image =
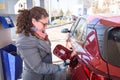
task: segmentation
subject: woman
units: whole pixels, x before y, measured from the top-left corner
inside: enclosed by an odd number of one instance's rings
[[[23,79],[24,80],[53,80],[53,73],[55,73],[62,70],[66,68],[67,67],[62,64],[60,65],[52,64],[52,62],[51,47],[50,42],[46,33],[45,34],[46,27],[48,23],[48,14],[44,8],[38,7],[33,7],[32,9],[28,10],[29,9],[20,10],[17,18],[17,28],[16,32],[18,35],[18,37],[16,43],[18,54],[20,55],[24,62]]]

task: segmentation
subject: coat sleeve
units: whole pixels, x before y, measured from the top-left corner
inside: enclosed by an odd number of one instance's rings
[[[18,54],[20,54],[20,55],[24,61],[26,63],[27,63],[28,66],[35,72],[41,74],[49,74],[54,73],[58,71],[58,65],[54,64],[51,64],[42,62],[41,57],[40,57],[38,49],[36,48],[36,44],[37,45],[35,40],[33,39],[34,40],[27,38],[25,39],[19,40],[16,45],[18,50]]]

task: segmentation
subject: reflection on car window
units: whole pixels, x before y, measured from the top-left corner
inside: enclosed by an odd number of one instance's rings
[[[78,24],[78,22],[79,22],[81,18],[78,18],[77,20],[72,26],[70,30],[70,34],[72,35],[75,29]]]
[[[81,19],[78,24],[74,31],[73,35],[76,40],[79,41],[84,41],[86,36],[85,37],[86,33],[86,25],[87,27],[86,20],[85,19]]]

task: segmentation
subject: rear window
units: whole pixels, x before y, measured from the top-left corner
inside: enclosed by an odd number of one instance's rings
[[[107,62],[110,64],[114,65],[115,66],[119,66],[120,68],[120,28],[106,27],[100,24],[97,24],[95,27],[97,34],[99,48],[101,57]]]
[[[108,30],[105,34],[106,36],[105,41],[106,39],[105,44],[104,50],[106,50],[104,52],[105,56],[103,58],[109,63],[113,65],[120,66],[120,28],[115,28]]]

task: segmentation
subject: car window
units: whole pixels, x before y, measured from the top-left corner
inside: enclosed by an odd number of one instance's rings
[[[110,64],[117,66],[119,66],[120,68],[120,62],[119,64],[120,60],[120,57],[119,59],[120,55],[120,28],[105,27],[105,26],[98,24],[100,25],[96,25],[95,28],[97,33],[98,43],[100,51],[100,54],[103,59]]]
[[[79,22],[81,18],[78,18],[76,22],[75,20],[75,22],[72,26],[70,30],[70,34],[72,35],[75,29],[78,24],[78,22]]]
[[[119,66],[120,68],[120,28],[114,28],[105,32],[107,33],[105,35],[107,36],[105,40],[106,40],[106,46],[105,44],[106,48],[105,46],[106,50],[104,52],[105,56],[103,58],[109,63],[113,65]]]
[[[81,42],[85,41],[86,33],[86,28],[87,24],[85,19],[82,18],[78,23],[78,24],[74,30],[73,34],[72,34],[75,39],[80,42]]]

